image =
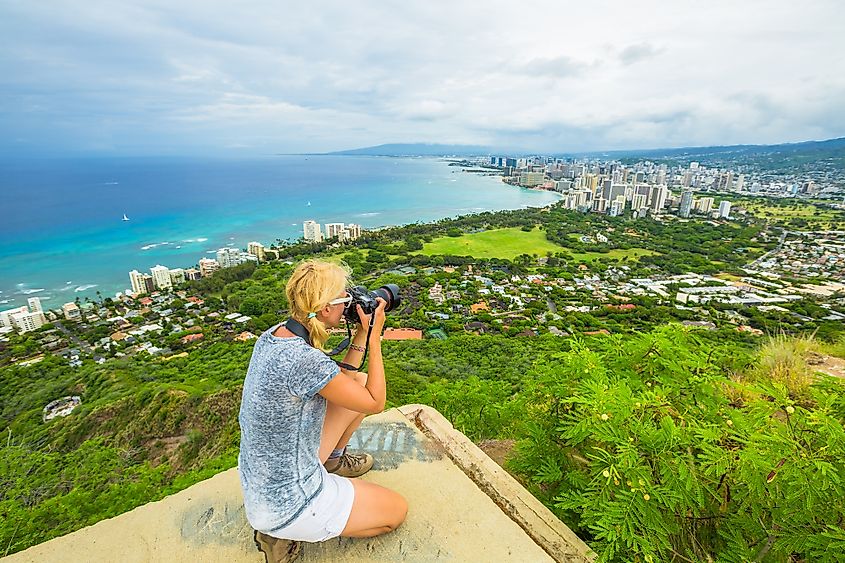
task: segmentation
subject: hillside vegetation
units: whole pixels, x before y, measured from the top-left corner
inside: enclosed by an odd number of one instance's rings
[[[601,302],[593,289],[514,282],[526,303],[497,317],[484,309],[472,314],[468,323],[447,316],[457,305],[464,311],[484,296],[469,281],[479,271],[501,284],[537,271],[566,285],[579,275],[605,276],[695,272],[742,276],[741,266],[775,246],[758,224],[660,223],[584,216],[552,209],[487,214],[369,234],[357,246],[295,245],[282,249],[285,258],[338,255],[353,267],[357,281],[373,286],[394,281],[402,286],[404,305],[389,316],[388,325],[439,329],[444,339],[384,343],[389,406],[422,402],[438,409],[473,440],[508,439],[517,444],[505,466],[607,561],[837,561],[845,546],[845,389],[841,379],[816,373],[815,357],[845,355],[841,322],[813,320],[830,311],[806,299],[789,305],[802,316],[741,311],[772,337],[760,337],[736,330],[735,311],[704,304],[695,312],[646,296],[632,296],[621,310],[614,295]],[[244,328],[257,333],[284,319],[284,284],[293,266],[281,262],[232,268],[187,287],[205,301],[205,311],[190,318],[204,339],[185,344],[183,330],[148,337],[168,355],[133,354],[71,368],[64,359],[49,354],[39,363],[23,366],[14,362],[37,351],[39,332],[17,337],[0,350],[0,553],[12,553],[173,493],[236,464],[239,440],[237,414],[252,344],[233,340]],[[503,248],[502,235],[512,240],[511,259],[493,254],[486,259],[466,255],[461,249],[431,245],[483,240],[492,254]],[[51,399],[78,394],[83,402],[70,416],[42,422],[42,409]],[[434,305],[427,291],[440,283],[458,294],[449,304]],[[252,317],[244,326],[228,327],[219,320],[232,311]],[[679,322],[705,315],[714,321],[710,330],[685,327]],[[584,275],[578,254],[597,253]],[[609,242],[598,244],[580,238],[605,232]],[[649,250],[635,259],[610,253]],[[557,249],[550,254],[532,242],[536,238]],[[139,322],[152,321],[155,312],[146,310]],[[551,319],[566,332],[545,329]],[[415,272],[404,275],[393,269],[402,266]]]

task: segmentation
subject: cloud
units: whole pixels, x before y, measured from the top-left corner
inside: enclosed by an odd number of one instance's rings
[[[630,45],[621,50],[618,57],[621,63],[625,65],[630,65],[657,56],[661,51],[649,43],[645,42],[637,44]]]
[[[580,74],[587,69],[589,65],[575,60],[573,58],[565,56],[560,56],[551,58],[536,58],[529,61],[520,68],[524,73],[532,75],[541,75],[562,78],[573,76]]]
[[[555,150],[583,150],[691,144],[764,143],[845,135],[845,75],[836,73],[845,44],[832,0],[809,0],[798,7],[786,0],[743,3],[715,0],[704,11],[680,2],[669,6],[655,0],[635,5],[603,0],[586,5],[567,5],[528,0],[518,11],[503,0],[490,0],[483,10],[468,0],[451,3],[448,13],[435,4],[390,2],[357,5],[327,0],[305,5],[246,0],[242,3],[148,0],[74,2],[59,0],[48,3],[10,1],[0,7],[0,150],[48,152],[166,153],[291,152],[331,150],[391,142],[455,142]]]

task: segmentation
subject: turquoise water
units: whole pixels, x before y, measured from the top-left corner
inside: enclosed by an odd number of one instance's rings
[[[213,257],[216,249],[225,246],[244,248],[252,239],[268,245],[279,239],[300,238],[303,221],[358,223],[365,228],[422,222],[482,211],[546,205],[556,200],[556,195],[504,185],[499,178],[463,173],[438,159],[329,156],[277,156],[245,160],[166,158],[0,161],[0,189],[6,212],[0,227],[0,310],[25,304],[27,297],[38,296],[49,309],[79,297],[110,296],[129,287],[128,270],[148,271],[151,266],[192,267],[201,257]]]

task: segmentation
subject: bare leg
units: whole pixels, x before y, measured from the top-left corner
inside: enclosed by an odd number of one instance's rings
[[[366,415],[361,413],[344,408],[328,402],[321,437],[319,452],[319,458],[322,463],[326,461],[333,450],[345,448],[352,435]],[[355,376],[342,374],[337,377],[352,377],[363,386],[366,382],[367,373],[356,372]]]
[[[350,516],[344,529],[340,535],[344,537],[350,537],[361,538],[377,536],[394,530],[399,527],[406,518],[408,507],[407,501],[399,494],[391,490],[372,483],[356,479],[351,479],[355,492],[354,502]]]

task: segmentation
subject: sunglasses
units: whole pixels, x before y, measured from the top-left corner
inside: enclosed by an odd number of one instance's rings
[[[347,308],[352,301],[353,297],[351,296],[347,296],[345,297],[337,298],[330,301],[327,303],[330,305],[344,304],[344,308]]]

